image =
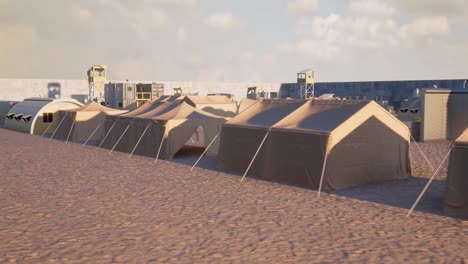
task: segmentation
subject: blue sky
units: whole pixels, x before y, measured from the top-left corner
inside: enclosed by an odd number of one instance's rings
[[[223,1],[219,0],[45,0],[0,0],[0,78],[37,78],[84,79],[86,69],[93,64],[107,64],[109,79],[201,81],[247,81],[294,82],[295,73],[305,68],[315,68],[318,81],[425,79],[456,78],[468,78],[468,1],[462,0],[252,0]]]

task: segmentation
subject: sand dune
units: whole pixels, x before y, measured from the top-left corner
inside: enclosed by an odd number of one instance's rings
[[[109,155],[108,150],[86,147],[0,129],[0,262],[37,263],[152,263],[163,262],[188,263],[197,262],[220,263],[228,262],[237,263],[255,262],[260,263],[368,262],[376,263],[389,262],[438,262],[461,263],[468,260],[468,222],[444,216],[441,210],[446,164],[410,219],[405,215],[432,171],[413,144],[411,149],[413,174],[417,177],[406,180],[365,186],[327,193],[317,198],[317,191],[249,178],[241,184],[239,176],[213,170],[214,159],[204,158],[200,167],[190,174],[189,169],[196,157],[184,156],[172,161],[160,161],[155,166],[152,159],[115,152]],[[445,142],[420,144],[436,167],[448,149],[449,144]]]

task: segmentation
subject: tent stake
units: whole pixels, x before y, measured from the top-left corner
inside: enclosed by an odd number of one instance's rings
[[[98,147],[98,149],[99,149],[106,139],[108,135],[109,135],[117,121],[114,121],[114,122],[109,130],[106,134],[104,138],[102,140]]]
[[[452,149],[451,147],[449,150],[442,161],[439,166],[430,179],[427,183],[422,191],[407,214],[406,217],[409,217],[419,202],[422,197],[429,187],[440,169],[443,164],[449,155]]]
[[[208,150],[217,138],[219,136],[220,132],[218,132],[213,139],[205,149],[203,152],[192,167],[191,166],[191,170],[190,168],[191,172],[194,168],[202,158],[203,156]]]
[[[66,140],[66,144],[67,144],[73,128],[76,120],[76,114],[73,122],[71,126]]]
[[[64,120],[64,119],[66,115],[64,115],[58,126],[57,126],[52,135],[49,139],[50,141],[52,139],[55,134],[57,130],[61,125]]]
[[[266,139],[269,133],[269,130],[268,130],[263,139],[257,150],[252,159],[243,176],[241,179],[241,183],[245,178],[246,176],[258,154]]]
[[[131,124],[131,122],[126,128],[122,134],[119,138],[117,142],[115,143],[113,147],[109,152],[110,155],[123,137],[129,128]]]
[[[165,136],[166,131],[166,127],[164,127],[164,130],[163,137],[162,137],[160,145],[155,159],[154,164],[156,164],[161,150]]]
[[[410,132],[410,135],[416,145],[422,154],[424,158],[431,168],[433,172],[434,171],[434,167],[433,167],[425,154],[422,150],[419,145],[414,138]]]
[[[129,158],[130,158],[136,149],[142,139],[146,132],[149,127],[150,124],[148,124],[143,132],[140,137],[132,151],[129,156]]]
[[[84,147],[91,138],[102,124],[106,121],[105,120],[101,122],[95,129],[83,144],[82,147]]]

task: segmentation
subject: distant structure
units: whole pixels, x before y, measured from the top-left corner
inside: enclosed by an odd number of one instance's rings
[[[310,97],[314,97],[315,95],[315,83],[314,70],[310,69],[307,69],[297,73],[297,82],[299,86],[299,98],[302,99],[306,99]]]
[[[187,88],[177,87],[178,88],[173,88],[174,90],[174,95],[191,95],[191,88]]]
[[[247,90],[247,96],[246,98],[255,100],[260,98],[271,99],[277,98],[277,92],[268,92],[264,91],[263,87],[260,87],[260,90],[258,86],[254,86],[252,87],[248,87]]]
[[[106,71],[107,66],[103,65],[93,65],[87,72],[89,88],[89,100],[101,103],[104,101],[105,97],[104,93],[105,93]]]
[[[119,83],[110,83],[105,84],[105,104],[109,107],[117,109],[126,109],[131,110],[136,108],[148,101],[153,100],[160,96],[164,95],[164,84],[158,83],[133,83],[129,82]]]

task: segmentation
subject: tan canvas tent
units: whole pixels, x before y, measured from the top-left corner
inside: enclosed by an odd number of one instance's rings
[[[223,123],[226,122],[227,118],[216,116],[195,108],[185,102],[182,102],[165,108],[164,113],[153,117],[147,116],[140,116],[134,119],[135,134],[133,133],[134,141],[140,141],[138,145],[135,149],[135,154],[153,157],[157,155],[160,146],[161,148],[158,159],[172,159],[174,156],[184,145],[196,143],[196,145],[204,147],[212,141],[219,132]],[[207,155],[216,155],[217,149],[216,143],[207,151]]]
[[[450,156],[447,181],[444,204],[444,209],[446,213],[452,214],[463,217],[468,217],[468,193],[466,189],[468,185],[468,128],[452,143],[452,150]]]
[[[322,189],[327,190],[339,189],[369,183],[402,178],[410,176],[409,148],[410,142],[410,135],[407,127],[374,101],[331,100],[311,100],[274,125],[271,129],[263,156],[264,165],[262,170],[257,172],[257,176],[269,180],[281,181],[312,188],[318,188],[323,175]]]
[[[232,117],[236,115],[237,111],[237,106],[235,102],[231,99],[226,96],[186,96],[185,101],[197,109],[219,116],[228,117]]]
[[[242,172],[246,169],[269,128],[305,103],[305,100],[277,99],[260,99],[258,102],[227,122],[222,127],[222,131],[220,137],[220,143],[218,157],[218,168],[222,169]],[[261,169],[263,155],[259,155],[259,158],[255,160],[251,171],[255,173]]]
[[[125,143],[117,144],[115,150],[125,152],[128,150],[127,144],[130,145],[129,139],[129,135],[127,132],[133,119],[137,116],[147,113],[157,108],[165,102],[181,101],[185,98],[181,96],[163,96],[151,101],[145,103],[141,106],[134,110],[127,113],[121,115],[107,116],[105,122],[105,132],[103,137],[100,141],[100,146],[108,149],[112,149],[119,139]]]
[[[239,104],[237,114],[238,112],[238,114],[243,112],[250,107],[258,102],[258,100],[248,99],[249,98],[243,98]]]
[[[53,138],[56,139],[66,140],[76,142],[84,142],[89,139],[90,142],[98,141],[102,136],[105,130],[103,123],[107,115],[119,115],[127,112],[127,110],[122,110],[109,108],[95,102],[92,102],[84,106],[77,108],[58,111],[58,118],[61,124],[56,131]]]

